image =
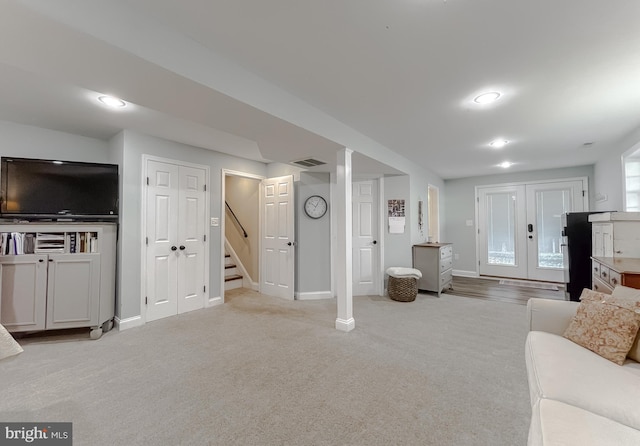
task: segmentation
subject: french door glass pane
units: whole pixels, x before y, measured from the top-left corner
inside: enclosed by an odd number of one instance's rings
[[[569,189],[563,190],[549,190],[536,192],[536,206],[538,242],[538,268],[563,268],[563,257],[561,249],[561,235],[562,231],[561,214],[571,210],[571,194]]]
[[[515,192],[507,192],[505,193],[493,193],[487,195],[487,215],[488,219],[487,224],[488,264],[501,265],[510,265],[515,266],[515,201],[516,199]]]

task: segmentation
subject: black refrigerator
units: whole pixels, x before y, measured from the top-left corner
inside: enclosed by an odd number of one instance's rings
[[[589,215],[602,212],[573,212],[561,214],[563,227],[562,236],[562,245],[564,274],[566,286],[565,287],[565,296],[567,300],[578,301],[583,289],[591,287],[592,274],[591,269],[592,239],[591,223],[588,219]]]

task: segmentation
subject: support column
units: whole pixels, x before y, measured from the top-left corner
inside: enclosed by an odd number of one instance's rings
[[[337,152],[337,163],[336,176],[337,186],[333,208],[336,212],[337,220],[337,252],[335,266],[337,294],[337,310],[336,329],[347,332],[355,329],[355,321],[353,317],[352,286],[352,179],[351,160],[352,150],[345,148]]]

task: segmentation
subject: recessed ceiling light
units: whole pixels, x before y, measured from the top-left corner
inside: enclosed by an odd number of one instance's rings
[[[501,95],[499,92],[494,91],[492,92],[488,92],[481,94],[477,96],[473,99],[474,102],[480,104],[485,104],[493,102],[499,99]]]
[[[508,161],[506,161],[501,163],[498,166],[505,169],[510,167],[514,164]]]
[[[126,106],[126,102],[116,97],[105,95],[102,96],[98,97],[98,101],[110,107],[117,108],[122,108]]]
[[[500,138],[499,138],[488,144],[492,147],[495,148],[501,148],[508,144],[509,142],[508,140]]]

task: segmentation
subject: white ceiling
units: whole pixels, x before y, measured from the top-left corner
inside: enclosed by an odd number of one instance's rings
[[[0,119],[106,139],[124,128],[257,160],[289,161],[315,155],[331,162],[340,145],[326,135],[318,135],[212,89],[196,77],[169,70],[141,56],[142,40],[109,42],[78,12],[93,5],[103,27],[135,27],[140,36],[159,26],[204,47],[327,114],[360,133],[447,179],[504,172],[495,165],[506,160],[514,162],[513,170],[532,170],[594,163],[640,124],[640,32],[637,25],[640,2],[589,0],[348,0],[132,0],[90,1],[2,0],[3,13],[0,17]],[[90,102],[99,93],[114,92],[136,105],[121,113],[111,113]],[[491,106],[479,106],[471,101],[481,91],[498,89],[504,96]],[[503,150],[489,148],[488,143],[499,136],[511,141]],[[157,49],[159,57],[172,55],[167,43]],[[380,164],[370,163],[367,168],[385,170]]]

